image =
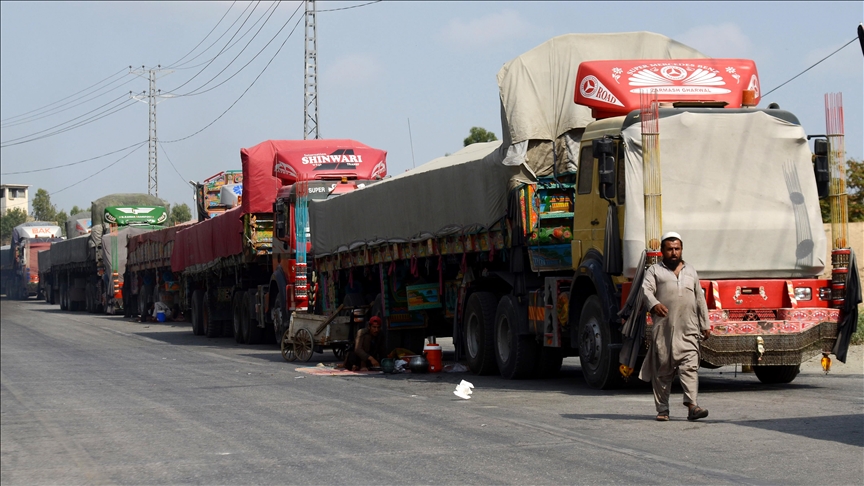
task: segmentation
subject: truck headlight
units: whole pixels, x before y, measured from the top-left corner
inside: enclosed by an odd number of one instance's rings
[[[821,287],[819,290],[819,299],[823,301],[827,301],[831,299],[831,291],[830,287]]]
[[[807,287],[796,287],[794,290],[795,299],[799,301],[808,301],[812,299],[812,292],[811,288]]]

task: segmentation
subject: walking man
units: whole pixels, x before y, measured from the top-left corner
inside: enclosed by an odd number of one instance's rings
[[[700,360],[700,339],[709,339],[710,331],[707,307],[696,270],[682,260],[683,244],[679,233],[667,232],[662,237],[661,244],[662,262],[653,265],[646,270],[643,286],[643,291],[652,316],[653,324],[650,346],[639,376],[644,381],[650,381],[652,385],[658,421],[668,421],[670,389],[676,369],[684,392],[684,405],[688,407],[688,421],[708,417],[708,410],[697,406],[698,382],[698,371]]]

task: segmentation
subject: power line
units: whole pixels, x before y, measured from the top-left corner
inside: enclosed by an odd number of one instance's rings
[[[0,148],[4,148],[43,139],[75,129],[107,117],[133,105],[128,100],[116,106],[107,109],[75,124],[35,138],[27,138],[33,136],[69,123],[75,120],[115,102],[120,98],[115,99],[85,114],[62,123],[48,129],[33,133],[26,136],[13,139],[2,142]],[[20,141],[23,137],[29,139]]]
[[[318,13],[323,12],[329,12],[345,10],[357,8],[366,6],[381,2],[383,0],[376,0],[370,2],[341,8],[337,8],[322,10],[317,10]]]
[[[115,165],[144,146],[144,143],[141,143],[134,149],[128,153],[112,163],[102,169],[91,175],[82,179],[77,182],[72,184],[52,193],[52,195],[55,195],[79,184],[94,177]]]
[[[817,65],[826,60],[832,56],[858,39],[857,36],[851,40],[830,54],[824,58],[815,63],[800,73],[783,83],[762,95],[761,94],[761,99],[773,92],[805,73]]]
[[[190,138],[202,132],[214,124],[236,105],[254,85],[267,69],[272,62],[276,57],[293,34],[299,24],[304,19],[300,18],[297,22],[294,27],[262,70],[251,83],[232,104],[215,119],[199,130],[185,137],[173,140],[162,142],[160,143],[176,143]],[[301,1],[291,18],[292,18],[303,4]]]
[[[225,13],[211,30],[196,46],[185,55],[170,65],[166,66],[166,68],[171,68],[190,55],[212,34],[225,18],[234,6],[236,4],[236,0],[229,6],[229,8]]]
[[[204,91],[199,91],[210,83],[229,68],[246,49],[257,36],[276,11],[274,8],[259,29],[235,57],[218,73],[202,85],[195,89],[187,93],[183,94],[173,95],[178,97],[185,96],[193,96],[203,94],[213,90],[224,84],[242,71],[262,53],[279,34],[290,21],[289,19],[262,49],[248,62],[236,72],[220,83]],[[279,2],[273,5],[278,6]]]
[[[173,163],[168,155],[166,150],[165,150],[163,145],[160,141],[158,144],[161,149],[162,149],[163,153],[168,160],[170,164],[174,170],[181,179],[184,184],[188,184],[188,179],[184,178],[182,175]]]
[[[208,51],[222,39],[225,35],[229,33],[236,24],[243,16],[247,10],[251,7],[252,3],[250,1],[240,14],[225,31],[206,48],[188,60],[172,67],[174,69],[180,70],[193,69],[212,61],[221,54],[221,52],[206,61],[192,66],[180,67],[193,61]],[[233,45],[233,44],[227,47],[229,50]]]
[[[136,146],[147,143],[147,139],[143,141],[133,144],[132,145],[97,156],[70,163],[39,169],[11,172],[5,172],[0,175],[11,175],[31,173],[46,171],[77,165],[121,152]]]
[[[181,88],[189,83],[199,75],[205,71],[209,65],[225,51],[228,48],[226,44],[226,47],[223,47],[211,60],[207,62],[206,66],[200,70],[188,80],[182,84],[168,91],[169,92],[175,92]],[[247,15],[243,22],[237,30],[231,37],[228,41],[228,45],[233,40],[243,27],[257,8],[261,1],[259,0],[255,5],[251,12]]]
[[[79,94],[92,88],[125,71],[126,69],[125,67],[117,72],[92,85],[77,92],[67,96],[61,99],[48,104],[36,109],[14,116],[1,120],[0,122],[7,122],[13,119],[22,117],[37,111],[39,111]]]
[[[21,120],[1,125],[0,128],[7,128],[24,124],[58,114],[96,99],[108,93],[106,92],[92,97],[68,107],[61,109],[60,108],[88,96],[83,94],[82,96],[69,101],[43,114],[36,115],[36,114]],[[135,81],[134,78],[114,88],[115,89]],[[121,80],[124,78],[119,78],[116,82]],[[105,86],[103,89],[108,87]]]

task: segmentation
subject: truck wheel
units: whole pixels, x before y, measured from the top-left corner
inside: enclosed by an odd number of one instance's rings
[[[534,371],[534,378],[551,378],[557,376],[563,364],[563,354],[561,348],[546,347],[541,344],[537,348],[537,360]]]
[[[586,300],[580,318],[578,335],[580,361],[584,378],[591,388],[602,389],[608,389],[620,386],[623,380],[618,369],[617,355],[610,348],[612,342],[612,332],[609,325],[608,320],[604,314],[600,299],[597,295],[591,295]]]
[[[243,301],[243,319],[244,339],[247,344],[260,344],[262,339],[263,329],[259,328],[257,324],[257,320],[252,318],[252,313],[254,309],[254,291],[249,291],[244,294]]]
[[[203,301],[203,291],[199,289],[193,292],[191,305],[192,311],[192,325],[193,335],[203,335],[203,317],[202,313]]]
[[[800,369],[800,365],[776,365],[772,366],[754,366],[753,369],[756,376],[763,384],[786,384],[791,382],[798,376]]]
[[[502,377],[509,379],[522,379],[530,377],[535,368],[537,345],[533,336],[520,336],[519,331],[524,328],[527,321],[527,310],[518,304],[513,296],[506,295],[501,298],[496,310],[494,341],[496,363]]]
[[[209,292],[205,292],[203,296],[202,311],[202,322],[204,334],[209,338],[219,337],[221,334],[221,327],[218,322],[213,318],[213,314],[210,302]]]
[[[494,341],[495,308],[496,302],[494,295],[489,292],[476,292],[468,298],[463,324],[468,365],[472,372],[479,375],[487,375],[495,373],[497,369]]]

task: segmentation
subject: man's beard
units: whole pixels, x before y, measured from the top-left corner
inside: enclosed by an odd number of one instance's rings
[[[669,268],[674,270],[678,266],[682,259],[678,258],[673,258],[675,257],[668,259],[663,259],[664,264]]]

